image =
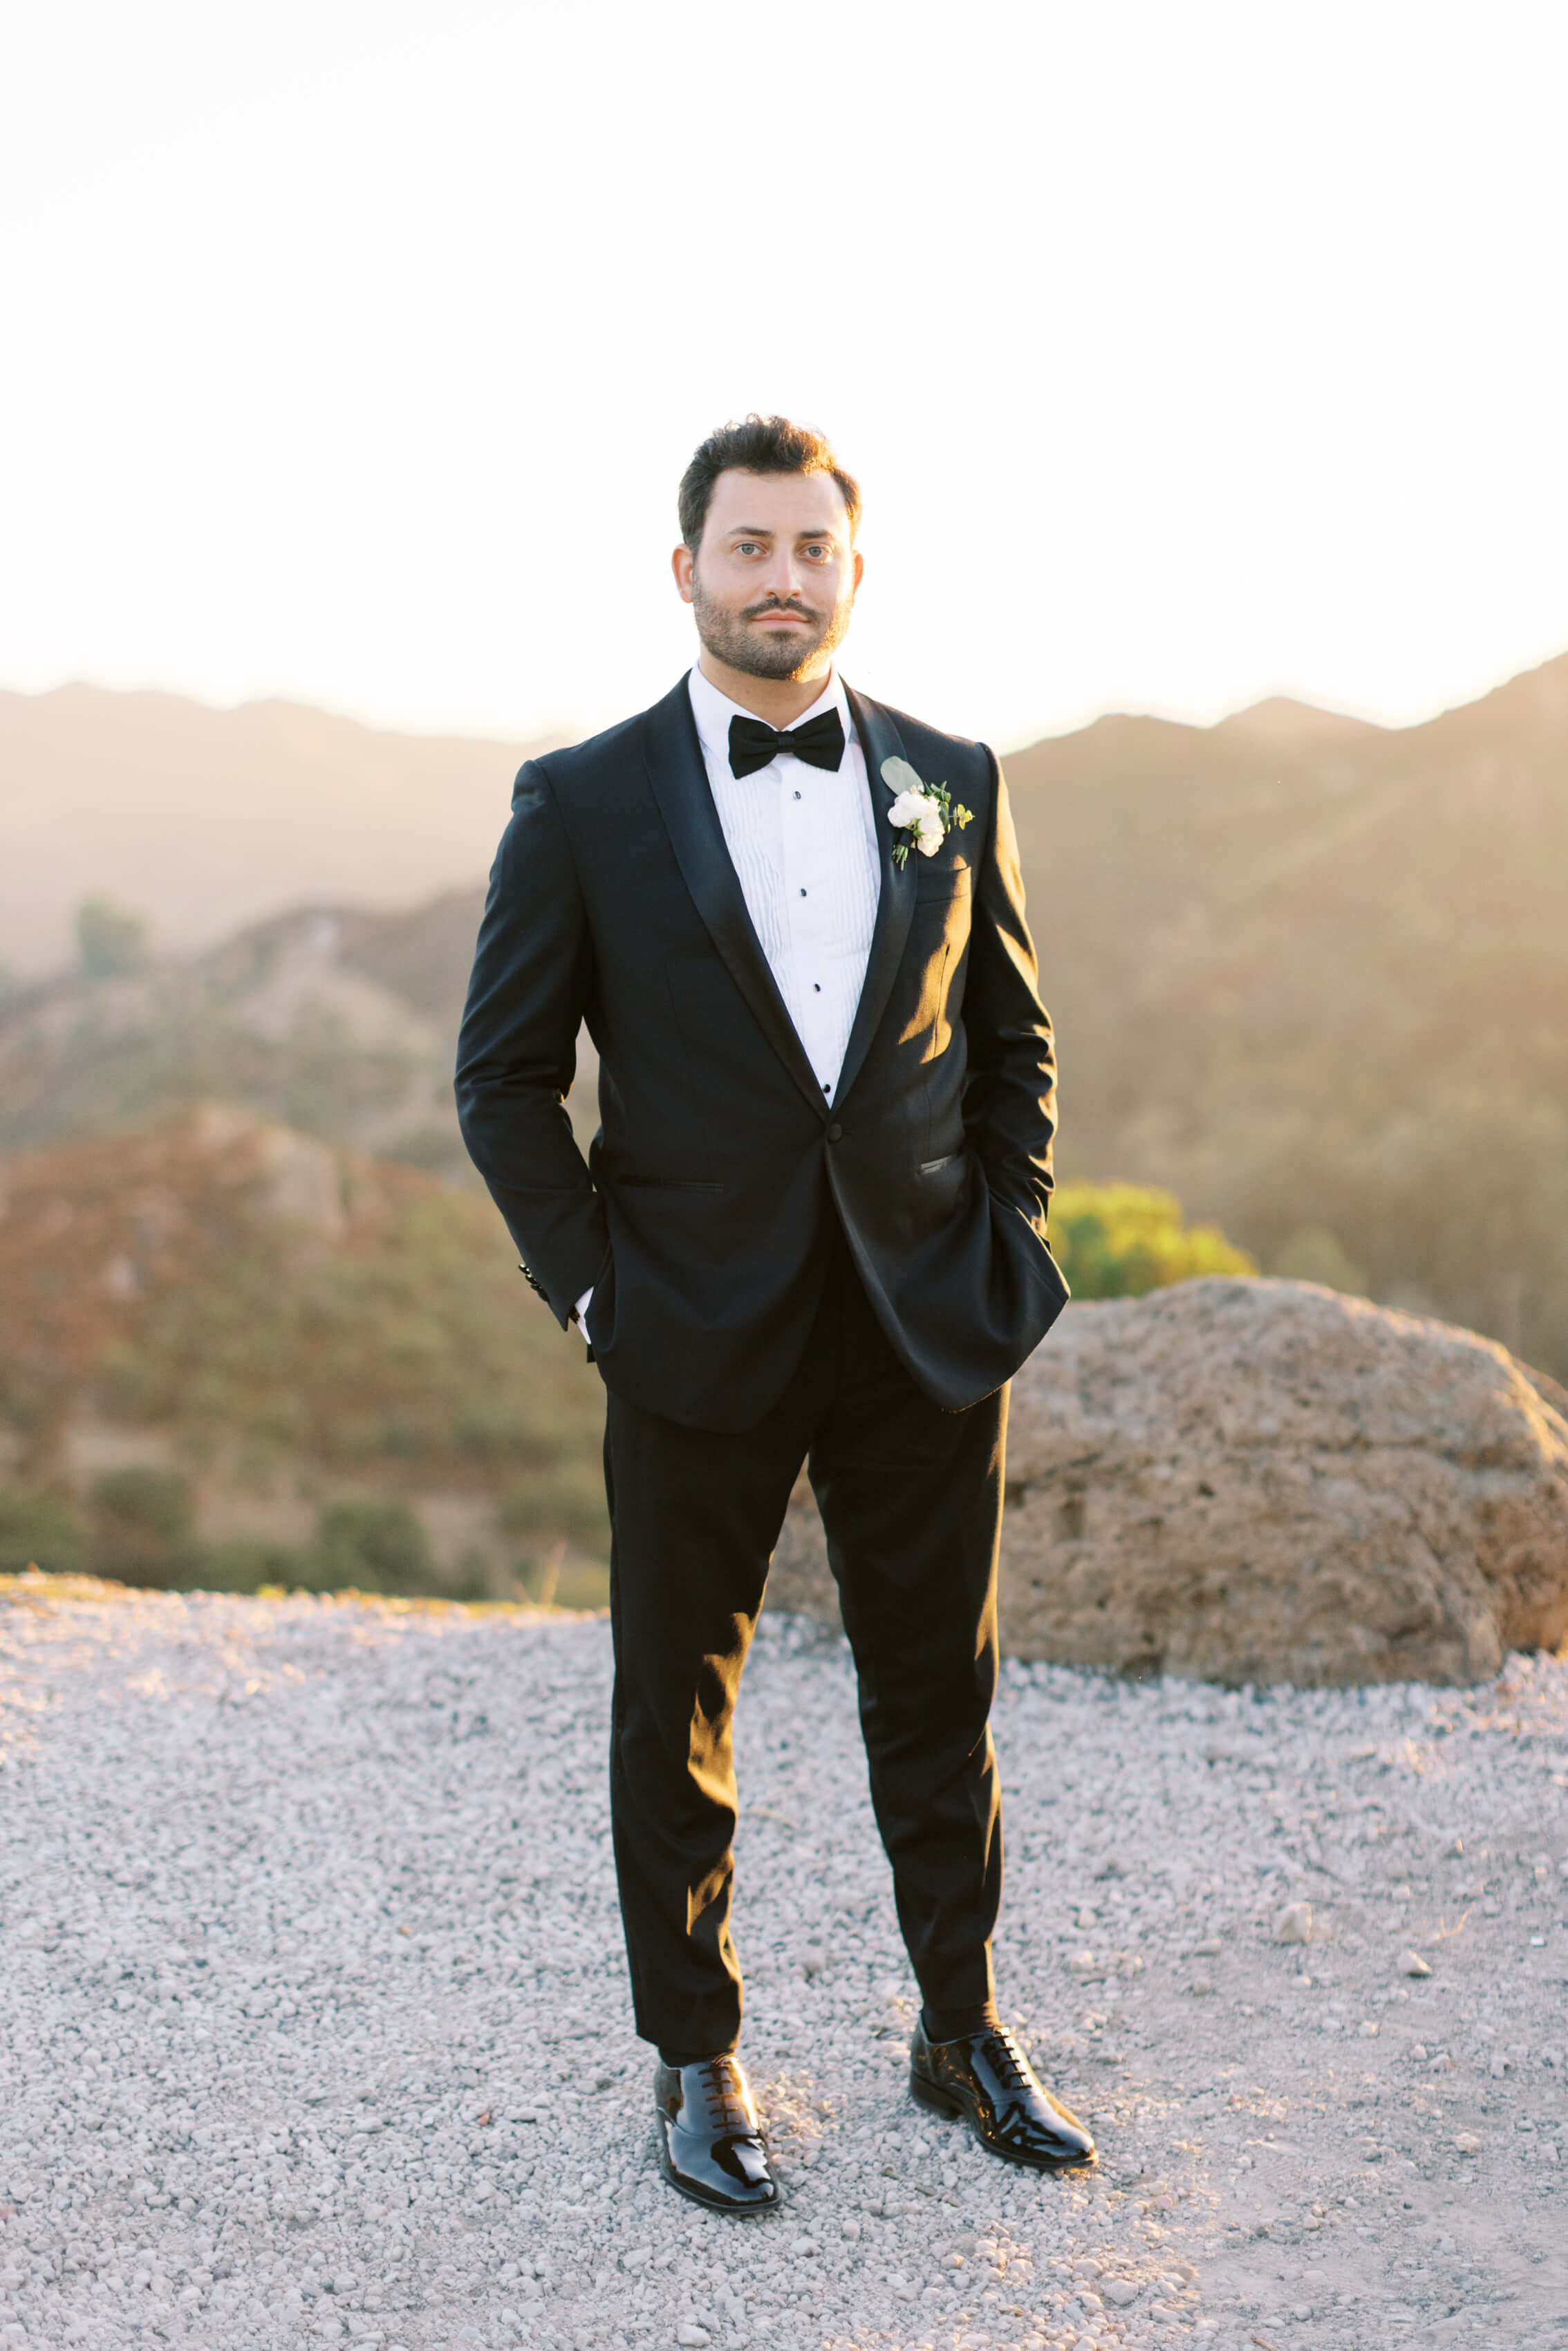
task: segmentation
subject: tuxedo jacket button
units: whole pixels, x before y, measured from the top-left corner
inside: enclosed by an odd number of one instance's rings
[[[835,1143],[841,1139],[842,1132],[841,1125],[835,1121],[827,1127],[827,1140],[831,1143]]]

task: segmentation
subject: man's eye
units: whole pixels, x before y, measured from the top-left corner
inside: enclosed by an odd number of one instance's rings
[[[745,541],[737,543],[735,551],[744,554],[759,551],[759,543],[751,541]]]
[[[815,559],[827,559],[831,554],[832,550],[831,543],[821,542],[815,542],[807,546],[804,550],[807,556]]]

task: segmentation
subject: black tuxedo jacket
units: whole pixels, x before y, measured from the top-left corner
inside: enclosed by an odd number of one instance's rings
[[[991,752],[849,694],[865,755],[882,862],[881,895],[863,987],[831,1107],[826,1103],[756,935],[718,822],[684,677],[664,701],[600,737],[524,765],[491,877],[459,1045],[456,1092],[462,1131],[535,1284],[565,1327],[577,1296],[593,1285],[588,1321],[594,1357],[609,1387],[669,1419],[716,1431],[741,1430],[764,1416],[798,1362],[821,1297],[836,1215],[887,1337],[920,1387],[945,1408],[964,1408],[1003,1384],[1041,1339],[1068,1296],[1045,1239],[1056,1083],[1051,1025],[1036,994],[1036,968],[1004,778]],[[895,754],[974,813],[933,855],[895,863],[882,762]],[[564,1107],[583,1019],[601,1055],[600,1127],[584,1163]]]

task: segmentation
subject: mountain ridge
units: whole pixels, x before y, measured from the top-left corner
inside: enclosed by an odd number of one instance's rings
[[[384,912],[412,909],[437,892],[474,884],[486,872],[507,814],[511,782],[523,759],[554,742],[389,729],[274,695],[223,708],[155,688],[112,689],[76,681],[33,695],[0,688],[0,965],[31,979],[65,967],[72,912],[82,896],[103,893],[146,915],[162,947],[197,954],[241,927],[318,901]],[[1568,717],[1568,653],[1429,719],[1393,729],[1284,695],[1268,696],[1208,726],[1135,713],[1105,713],[1086,726],[1042,737],[1006,757],[1009,777],[1058,771],[1063,760],[1095,770],[1137,744],[1164,769],[1181,745],[1199,767],[1276,758],[1292,773],[1329,754],[1393,759],[1466,720],[1485,735],[1532,696]]]
[[[158,944],[174,953],[198,953],[238,928],[312,900],[342,900],[390,910],[484,875],[507,818],[511,783],[523,759],[545,745],[470,737],[406,735],[273,697],[222,711],[179,695],[76,684],[33,696],[0,691],[0,962],[30,977],[61,967],[69,954],[72,910],[84,896],[104,894],[148,918]]]

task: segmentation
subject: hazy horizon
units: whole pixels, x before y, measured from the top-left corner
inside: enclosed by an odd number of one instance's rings
[[[162,693],[130,693],[80,684],[29,696],[0,689],[0,956],[14,980],[63,970],[70,959],[72,912],[89,895],[105,895],[151,921],[157,946],[178,954],[200,951],[247,925],[310,904],[406,909],[482,881],[507,813],[512,778],[520,758],[549,741],[373,728],[346,716],[277,698],[223,707]],[[1087,727],[1005,748],[1019,825],[1042,759],[1053,773],[1095,776],[1108,752],[1118,772],[1163,771],[1174,751],[1183,770],[1227,771],[1239,758],[1252,773],[1316,761],[1328,782],[1350,773],[1363,752],[1403,772],[1410,733],[1419,737],[1412,774],[1448,757],[1454,731],[1487,748],[1473,751],[1475,785],[1509,821],[1523,710],[1532,760],[1568,713],[1568,651],[1480,696],[1402,731],[1287,699],[1249,705],[1205,729],[1153,714],[1105,713]]]
[[[275,705],[299,709],[375,734],[393,735],[412,741],[488,744],[568,745],[587,739],[599,727],[567,720],[525,734],[518,728],[458,723],[422,726],[385,718],[336,698],[310,699],[282,692],[245,693],[227,698],[194,692],[156,677],[128,683],[89,674],[73,674],[42,684],[22,683],[0,674],[0,695],[14,695],[35,702],[76,689],[127,697],[164,697],[220,716]],[[1507,664],[1471,691],[1453,693],[1395,718],[1372,708],[1336,705],[1281,687],[1269,687],[1240,702],[1228,702],[1211,708],[1149,703],[1106,705],[1057,726],[1035,727],[1009,741],[997,739],[979,729],[970,739],[986,740],[1005,759],[1042,742],[1058,740],[1108,718],[1151,718],[1204,732],[1272,704],[1292,705],[1303,711],[1392,732],[1409,731],[1479,699],[1568,652],[1568,641],[1537,660]],[[861,676],[853,658],[852,632],[836,665],[852,684],[883,700],[873,680]],[[694,639],[687,658],[670,672],[669,685],[693,664],[700,649]],[[628,702],[618,716],[632,716],[637,705]]]
[[[1557,245],[1568,199],[1568,16],[1544,0],[1503,0],[1486,13],[1411,0],[1324,0],[1310,19],[1226,0],[951,13],[926,1],[845,0],[828,40],[699,0],[581,11],[536,0],[452,0],[437,18],[411,0],[281,0],[262,17],[172,0],[131,14],[93,0],[18,0],[0,91],[0,254],[14,364],[0,385],[0,426],[15,453],[0,575],[0,638],[13,686],[157,687],[222,706],[281,697],[400,732],[515,738],[591,732],[655,698],[691,657],[690,622],[667,577],[676,479],[699,436],[747,407],[778,408],[823,426],[863,482],[867,572],[845,667],[877,695],[953,731],[1014,747],[1124,710],[1205,723],[1277,694],[1383,724],[1417,723],[1568,647]]]

